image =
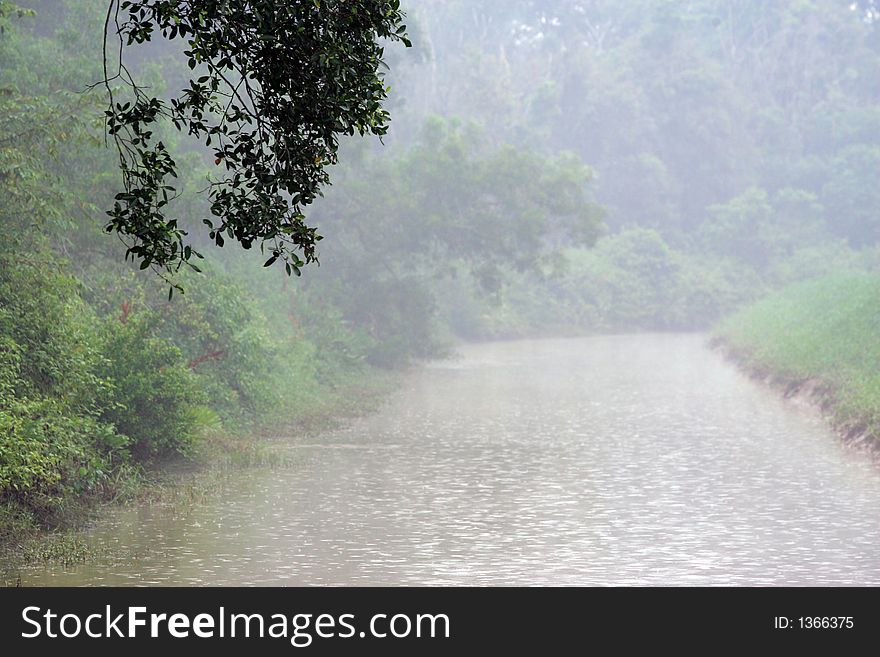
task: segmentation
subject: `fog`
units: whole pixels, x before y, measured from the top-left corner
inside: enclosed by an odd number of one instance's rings
[[[439,323],[466,339],[637,330],[703,330],[744,304],[791,283],[842,270],[876,270],[880,198],[875,178],[880,166],[878,143],[878,49],[873,7],[840,1],[810,4],[732,2],[412,2],[408,11],[415,47],[390,51],[393,124],[385,145],[350,144],[324,201],[312,213],[326,235],[322,268],[305,282],[320,286],[365,256],[349,280],[364,289],[357,302],[371,304],[372,321],[390,321],[383,304],[395,307],[391,278],[410,280],[434,300]],[[586,206],[554,207],[573,181]],[[389,268],[366,265],[378,258],[388,262]]]
[[[341,136],[339,152],[304,158],[330,175],[314,202],[287,189],[278,198],[320,236],[314,263],[303,249],[289,261],[273,241],[221,229],[207,196],[228,162],[219,147],[163,118],[150,127],[177,160],[170,202],[154,209],[176,222],[152,233],[184,232],[174,254],[197,250],[204,258],[158,267],[159,250],[125,254],[138,239],[107,222],[124,184],[106,116],[108,88],[120,104],[142,92],[169,101],[206,71],[181,39],[123,45],[123,61],[142,91],[118,77],[103,85],[105,19],[113,65],[118,40],[104,2],[16,1],[35,15],[0,9],[0,431],[28,437],[0,451],[3,536],[63,527],[86,548],[76,572],[8,550],[5,573],[35,584],[880,584],[880,560],[868,554],[880,531],[871,514],[880,493],[875,444],[880,428],[880,355],[876,321],[880,284],[880,7],[872,0],[634,0],[409,0],[403,7],[410,45],[383,40],[388,134]],[[191,471],[229,474],[226,485],[182,504],[143,504],[149,472]],[[89,530],[61,499],[114,506]],[[219,92],[228,111],[243,81],[224,80]],[[235,217],[261,216],[256,200]]]

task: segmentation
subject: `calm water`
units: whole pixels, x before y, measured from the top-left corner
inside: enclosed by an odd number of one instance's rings
[[[694,335],[649,335],[510,342],[465,347],[458,359],[436,363],[412,374],[381,412],[341,430],[286,446],[296,458],[292,467],[236,472],[219,495],[184,512],[152,507],[116,512],[86,533],[87,541],[133,557],[64,570],[39,568],[23,573],[24,584],[65,585],[195,584],[298,585],[341,584],[579,584],[880,584],[880,470],[867,456],[845,448],[817,417],[780,399],[741,374]]]

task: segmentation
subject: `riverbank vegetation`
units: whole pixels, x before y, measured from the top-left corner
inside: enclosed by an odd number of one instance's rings
[[[574,157],[547,158],[522,148],[482,144],[462,124],[433,120],[411,147],[369,169],[374,181],[359,190],[354,180],[342,203],[362,202],[358,221],[343,224],[331,220],[338,209],[329,200],[318,217],[336,242],[322,256],[333,263],[333,275],[298,281],[264,263],[265,258],[245,250],[211,258],[160,279],[143,264],[124,261],[117,241],[106,238],[104,212],[116,193],[118,163],[103,143],[99,91],[86,89],[100,74],[100,44],[94,41],[102,2],[37,7],[37,18],[4,14],[0,80],[0,172],[5,193],[0,200],[0,493],[1,537],[12,540],[29,527],[65,525],[80,518],[91,502],[126,498],[143,474],[177,458],[193,459],[213,450],[221,461],[261,461],[255,436],[267,432],[296,433],[374,404],[378,390],[389,389],[388,371],[442,352],[449,340],[434,311],[433,282],[458,269],[487,289],[498,289],[498,280],[508,268],[534,272],[559,249],[544,234],[572,244],[592,244],[598,232],[600,212],[587,193],[591,171]],[[184,231],[203,221],[196,191],[215,161],[190,150],[179,178],[182,194],[172,207]],[[142,66],[159,88],[174,74],[170,63],[166,68]],[[60,31],[39,20],[40,10],[64,24]],[[206,252],[217,236],[194,244]],[[169,298],[168,282],[185,293]],[[448,195],[435,196],[444,184]]]
[[[4,2],[0,13],[0,371],[0,543],[17,542],[34,529],[79,523],[93,502],[137,497],[138,483],[154,477],[145,475],[168,461],[222,450],[222,458],[253,459],[253,440],[242,438],[270,426],[280,431],[310,423],[328,415],[327,405],[344,414],[345,400],[380,387],[359,345],[367,338],[360,327],[339,325],[331,335],[319,322],[299,318],[332,318],[333,310],[308,310],[321,304],[295,292],[288,282],[261,270],[251,257],[249,277],[234,277],[244,262],[206,262],[201,273],[180,271],[171,282],[187,291],[172,301],[167,298],[168,282],[123,261],[119,243],[104,236],[104,208],[110,207],[119,175],[118,164],[104,145],[100,93],[87,87],[101,77],[100,27],[105,3],[36,3],[36,12],[20,10]],[[190,173],[179,178],[195,188],[207,165],[188,152]],[[155,85],[165,85],[158,67],[145,67]],[[198,221],[194,211],[181,226]]]
[[[717,329],[717,338],[736,360],[757,375],[768,379],[792,392],[806,388],[824,406],[840,429],[849,437],[867,441],[880,439],[880,285],[878,274],[850,274],[821,278],[789,287],[739,311],[724,321]]]
[[[151,138],[176,154],[176,190],[162,210],[167,261],[197,264],[160,277],[123,257],[128,247],[104,231],[131,236],[125,213],[112,215],[122,179],[117,156],[107,144],[101,44],[107,1],[16,0],[30,12],[0,0],[0,522],[7,538],[29,527],[61,525],[93,501],[123,498],[140,471],[211,449],[248,460],[253,437],[268,427],[300,428],[339,410],[343,402],[417,360],[444,355],[459,340],[651,330],[705,330],[726,315],[778,289],[828,274],[880,270],[880,188],[875,184],[880,158],[880,22],[873,2],[691,2],[672,12],[664,0],[631,2],[410,2],[404,5],[412,49],[385,44],[390,90],[370,87],[387,105],[393,121],[383,143],[352,137],[316,160],[296,156],[300,167],[329,172],[333,185],[298,208],[319,231],[320,268],[301,252],[292,261],[303,277],[289,277],[272,250],[261,254],[251,232],[203,230],[215,214],[200,192],[213,186],[223,161],[210,145],[191,143],[167,121],[150,122]],[[194,74],[176,46],[158,39],[126,51],[126,64],[152,97],[175,99]],[[756,314],[752,341],[764,330],[784,333],[784,325],[759,325]],[[112,87],[121,108],[132,89]],[[854,358],[854,352],[827,352],[823,358]],[[186,292],[168,299],[169,282]]]

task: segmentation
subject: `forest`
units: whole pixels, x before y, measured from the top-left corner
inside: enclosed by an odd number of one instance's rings
[[[217,208],[243,218],[249,202],[213,191],[221,160],[203,141],[159,118],[150,128],[176,158],[175,187],[162,228],[163,252],[138,247],[160,238],[136,233],[125,195],[139,171],[122,161],[107,130],[124,112],[106,114],[108,86],[122,108],[132,89],[120,78],[105,83],[107,0],[1,0],[0,5],[0,541],[10,543],[38,528],[68,526],[97,503],[127,499],[149,473],[289,429],[469,343],[526,338],[713,331],[747,367],[789,382],[821,379],[839,422],[880,434],[880,352],[876,351],[880,287],[880,9],[870,0],[635,0],[625,3],[608,0],[409,0],[401,5],[407,40],[383,36],[388,131],[336,126],[340,147],[312,158],[329,166],[307,172],[310,189],[285,217],[291,248],[278,246],[279,232],[260,233],[244,223],[215,226]],[[127,69],[149,95],[172,97],[192,83],[183,40],[153,39],[126,46]]]

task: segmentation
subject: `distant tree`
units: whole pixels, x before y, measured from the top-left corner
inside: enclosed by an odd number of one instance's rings
[[[746,263],[760,269],[767,265],[773,250],[776,246],[772,238],[768,238],[768,230],[774,215],[768,194],[763,188],[751,187],[724,203],[711,205],[707,210],[708,217],[700,227],[698,234],[701,244],[708,252],[732,256],[742,263]]]
[[[353,152],[340,172],[340,182],[313,215],[328,235],[328,257],[333,263],[333,277],[311,277],[301,289],[341,309],[345,323],[367,327],[375,343],[368,351],[367,361],[383,365],[396,364],[412,356],[431,356],[437,299],[464,280],[475,282],[474,291],[484,302],[491,296],[498,298],[525,274],[538,281],[564,267],[564,245],[592,246],[602,229],[603,210],[591,198],[592,171],[573,155],[562,153],[553,158],[509,145],[495,146],[477,126],[434,117],[425,124],[419,138],[405,149],[383,151],[379,157]]]
[[[111,210],[107,231],[121,235],[128,247],[125,257],[140,261],[141,267],[173,272],[199,254],[183,241],[187,233],[165,210],[176,192],[171,180],[177,176],[177,163],[163,142],[154,135],[163,118],[212,149],[219,175],[208,186],[212,218],[204,221],[213,242],[222,247],[227,237],[237,240],[245,249],[257,245],[270,251],[266,266],[282,260],[288,273],[299,273],[301,266],[316,259],[317,231],[304,222],[303,210],[330,180],[324,167],[336,163],[339,135],[385,135],[390,117],[383,106],[387,91],[381,70],[384,53],[381,38],[410,45],[398,0],[109,0],[105,25],[104,76],[108,96],[107,129],[118,149],[124,187]],[[150,94],[134,80],[122,57],[126,47],[152,41],[158,33],[166,40],[182,39],[187,44],[183,54],[192,73],[186,88],[168,102]]]
[[[503,269],[535,272],[557,260],[561,245],[593,245],[601,231],[604,212],[590,197],[593,171],[569,152],[550,158],[511,145],[489,146],[482,129],[435,117],[427,121],[418,140],[408,149],[394,158],[378,158],[344,179],[347,192],[329,195],[319,215],[342,244],[360,243],[360,255],[350,251],[336,269],[351,268],[352,278],[364,278],[364,271],[379,253],[389,254],[403,269],[416,263],[421,270],[430,268],[437,277],[452,269],[468,269],[491,290],[504,280]]]
[[[832,159],[832,168],[829,178],[823,188],[821,198],[826,207],[834,209],[834,216],[829,223],[832,231],[845,238],[853,245],[857,247],[876,244],[880,239],[880,188],[877,184],[877,173],[880,169],[880,147],[864,144],[858,144],[844,149]]]

